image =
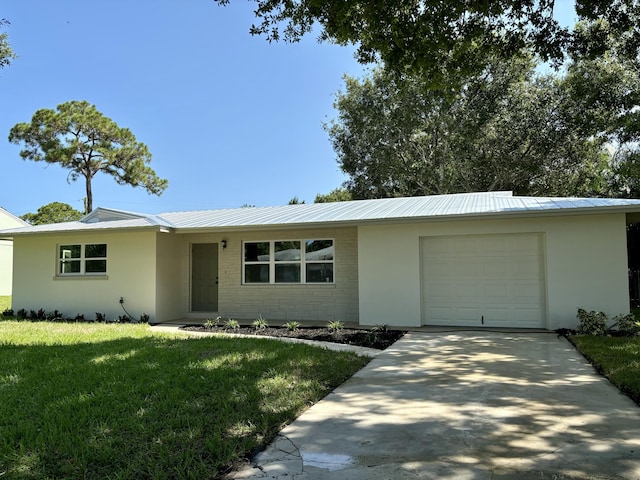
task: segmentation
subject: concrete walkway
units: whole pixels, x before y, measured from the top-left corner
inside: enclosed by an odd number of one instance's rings
[[[507,333],[485,332],[430,333],[412,332],[373,360],[353,377],[282,430],[273,443],[250,464],[229,476],[234,479],[326,480],[417,479],[487,480],[492,479],[640,479],[640,408],[596,373],[566,340],[551,333]]]

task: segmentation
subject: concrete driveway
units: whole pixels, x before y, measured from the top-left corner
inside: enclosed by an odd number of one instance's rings
[[[286,427],[269,447],[255,458],[254,463],[230,475],[236,479],[356,480],[385,479],[603,479],[640,479],[640,408],[596,373],[566,340],[552,333],[519,333],[471,332],[442,333],[412,332],[373,360],[353,377]]]

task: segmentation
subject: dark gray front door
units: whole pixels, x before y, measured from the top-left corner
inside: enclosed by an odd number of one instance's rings
[[[192,268],[191,297],[192,295],[191,307],[192,311],[215,312],[218,308],[218,243],[208,243],[206,244],[193,244],[192,249],[191,262]]]

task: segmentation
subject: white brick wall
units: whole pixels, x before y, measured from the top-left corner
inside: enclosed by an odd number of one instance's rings
[[[251,320],[261,315],[268,320],[326,321],[335,320],[350,322],[358,322],[358,304],[357,228],[353,227],[348,228],[277,230],[266,230],[238,233],[208,235],[202,234],[184,236],[182,257],[184,281],[182,291],[183,303],[188,313],[189,303],[189,244],[194,243],[220,243],[223,238],[227,241],[227,249],[219,249],[219,316]],[[335,242],[334,284],[266,285],[242,285],[242,241],[311,239],[332,238]]]

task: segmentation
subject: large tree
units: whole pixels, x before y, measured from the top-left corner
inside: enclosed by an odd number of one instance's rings
[[[546,61],[561,62],[567,53],[599,57],[606,49],[606,39],[612,36],[623,39],[626,55],[637,56],[640,43],[640,2],[636,0],[574,0],[577,18],[586,23],[588,28],[573,29],[562,26],[554,16],[555,0],[444,1],[440,0],[254,0],[257,5],[255,12],[258,22],[251,27],[250,33],[266,35],[269,41],[276,40],[297,41],[318,23],[320,27],[320,39],[342,44],[358,45],[357,58],[364,63],[382,60],[391,70],[402,73],[407,71],[424,73],[433,85],[445,85],[444,72],[477,73],[484,69],[491,57],[510,58],[527,48]],[[213,0],[223,6],[231,0]]]
[[[57,164],[70,171],[68,179],[75,181],[81,176],[85,178],[86,194],[86,213],[91,212],[93,203],[92,180],[97,173],[102,172],[112,176],[118,184],[144,188],[149,194],[160,195],[168,186],[167,180],[159,178],[149,166],[151,155],[146,145],[138,141],[129,129],[120,127],[112,120],[106,117],[92,105],[85,101],[71,101],[57,106],[56,110],[46,109],[39,110],[34,114],[30,123],[19,123],[12,128],[9,135],[9,141],[18,144],[24,143],[24,149],[19,153],[24,160],[41,161]]]
[[[429,89],[429,82],[419,75],[399,75],[380,68],[362,80],[345,77],[346,89],[337,95],[335,106],[339,113],[337,118],[325,126],[329,134],[341,168],[349,177],[346,186],[354,198],[372,198],[496,190],[513,190],[519,194],[544,195],[596,195],[608,193],[608,182],[602,177],[610,161],[605,138],[583,131],[578,125],[567,120],[566,114],[574,107],[562,81],[556,77],[535,75],[534,62],[520,59],[509,62],[495,60],[481,74],[466,77],[458,94]]]
[[[6,32],[0,34],[0,69],[10,64],[12,60],[16,58],[16,56],[11,47],[8,41],[8,36]],[[0,28],[7,26],[10,23],[5,19],[0,19]]]
[[[65,203],[57,202],[53,202],[38,208],[36,213],[29,213],[25,214],[20,217],[32,225],[37,225],[57,223],[68,222],[78,220],[82,217],[82,213],[76,210],[71,206]]]

